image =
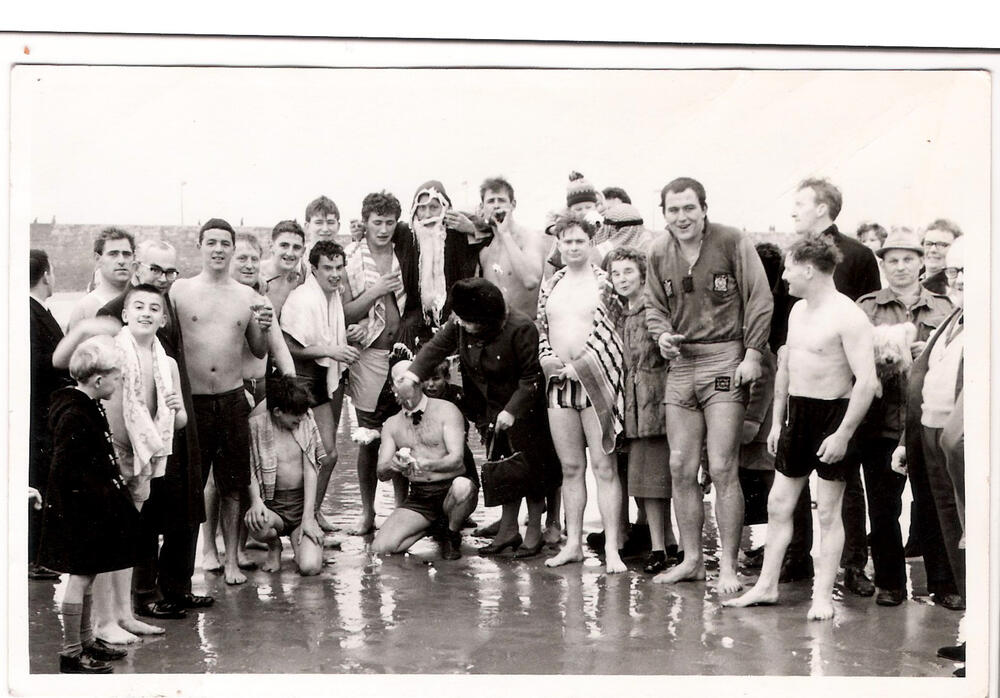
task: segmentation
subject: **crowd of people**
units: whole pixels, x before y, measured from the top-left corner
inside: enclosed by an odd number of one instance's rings
[[[777,603],[781,582],[814,578],[809,619],[830,619],[838,571],[846,591],[894,607],[906,601],[905,558],[922,554],[931,600],[949,609],[964,610],[963,240],[956,224],[937,219],[921,233],[865,223],[852,238],[836,228],[842,193],[826,179],[806,179],[798,186],[792,216],[795,232],[783,249],[711,220],[703,184],[683,176],[664,185],[659,199],[667,229],[651,231],[622,188],[597,189],[583,175],[571,174],[564,208],[536,229],[518,222],[514,188],[502,177],[484,180],[476,212],[458,211],[439,180],[418,186],[405,221],[399,199],[385,191],[368,194],[344,236],[338,205],[322,195],[307,206],[303,222],[280,221],[267,245],[216,217],[204,222],[197,237],[202,269],[191,278],[179,278],[177,250],[168,242],[107,227],[93,243],[98,285],[75,305],[65,333],[44,305],[55,289],[55,267],[42,249],[30,253],[31,382],[29,576],[36,580],[68,576],[60,610],[64,636],[60,671],[107,674],[137,636],[165,631],[145,620],[177,619],[214,601],[191,592],[200,530],[205,571],[219,571],[230,586],[246,582],[247,546],[267,547],[264,571],[280,570],[285,537],[300,575],[320,574],[333,527],[320,510],[338,459],[336,440],[346,396],[356,418],[358,517],[347,533],[368,536],[374,554],[401,553],[427,535],[440,542],[443,559],[463,556],[463,530],[480,499],[503,508],[498,520],[474,533],[492,539],[477,554],[528,559],[556,547],[544,564],[553,567],[582,562],[585,544],[599,551],[608,574],[623,573],[634,557],[656,583],[698,582],[708,577],[702,542],[705,492],[712,487],[720,542],[716,588],[727,608]],[[583,535],[587,464],[592,471],[603,530]],[[395,509],[375,527],[378,482],[392,482]],[[765,546],[741,551],[744,526],[767,521]],[[810,477],[815,472],[820,541],[814,565]],[[899,523],[907,478],[913,498],[907,546]],[[477,464],[469,445],[472,425],[486,447],[486,462]],[[964,661],[965,644],[941,648],[942,656]],[[760,566],[759,577],[747,590],[739,570]],[[518,518],[523,501],[528,512],[523,534]],[[629,497],[635,498],[638,517],[630,523]],[[875,581],[866,576],[870,548]]]

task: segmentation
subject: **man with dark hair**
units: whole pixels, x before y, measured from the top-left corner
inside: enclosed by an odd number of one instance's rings
[[[316,242],[323,240],[338,242],[337,237],[340,227],[341,214],[335,202],[325,196],[320,196],[309,203],[305,210],[304,223],[304,229],[307,246],[311,248]]]
[[[625,190],[619,187],[607,187],[602,191],[603,199],[603,206],[606,208],[616,205],[625,204],[632,204],[632,200]]]
[[[203,225],[198,236],[203,268],[196,277],[178,280],[169,292],[184,336],[186,365],[192,391],[193,411],[199,430],[203,486],[211,470],[221,496],[221,525],[226,548],[224,575],[227,584],[241,584],[247,580],[238,567],[238,521],[249,496],[250,479],[248,418],[250,410],[243,388],[241,351],[245,339],[255,357],[262,358],[267,352],[267,333],[272,316],[271,310],[252,289],[233,280],[228,272],[237,235],[228,221],[212,218]]]
[[[51,394],[56,390],[71,384],[69,372],[53,367],[52,356],[63,336],[61,328],[45,304],[54,291],[55,276],[45,250],[31,249],[29,256],[30,349],[31,353],[30,376],[29,486],[39,491],[44,503],[51,460],[51,436],[48,426],[48,414]],[[36,559],[38,553],[42,519],[42,509],[29,508],[28,535],[28,575],[30,579],[54,580],[59,578],[59,574],[38,565]]]
[[[744,502],[738,476],[739,454],[748,385],[760,378],[774,303],[765,272],[751,241],[737,229],[708,222],[705,190],[699,181],[684,177],[669,182],[661,191],[661,205],[669,232],[652,243],[648,255],[646,319],[649,333],[671,364],[664,395],[674,501],[685,557],[682,563],[653,579],[666,583],[706,579],[702,548],[703,492],[697,480],[703,445],[707,450],[709,471],[716,488],[716,515],[721,541],[718,590],[726,595],[742,588],[737,575],[737,556],[744,515]]]
[[[799,185],[795,197],[792,215],[795,230],[798,235],[823,240],[837,247],[843,258],[834,271],[834,283],[838,291],[855,301],[864,294],[879,290],[881,286],[878,262],[869,249],[856,240],[841,233],[834,222],[841,210],[843,200],[840,190],[826,179],[804,179]],[[868,556],[865,528],[865,496],[859,471],[848,473],[843,506],[845,541],[842,564],[845,570],[844,585],[850,592],[863,596],[873,596],[876,588],[863,572]],[[795,512],[794,537],[789,546],[781,581],[793,581],[813,577],[814,569],[810,553],[812,546],[811,492],[807,481]],[[796,300],[789,295],[787,284],[783,281],[775,290],[775,311],[770,340],[774,352],[784,343],[790,310]]]
[[[922,243],[924,250],[924,269],[921,279],[923,286],[934,293],[941,295],[947,295],[949,288],[948,281],[944,272],[946,265],[946,258],[948,250],[955,240],[962,236],[962,231],[958,225],[948,219],[938,218],[928,225],[923,236]]]
[[[361,441],[357,465],[363,511],[349,533],[364,535],[374,530],[374,503],[377,484],[378,434],[385,420],[400,409],[392,398],[389,380],[389,351],[397,342],[414,348],[424,326],[419,287],[419,275],[412,234],[396,235],[401,206],[395,196],[385,191],[368,194],[362,204],[362,221],[365,231],[364,237],[346,248],[346,275],[343,280],[344,316],[348,324],[362,324],[365,330],[360,342],[361,352],[349,371],[347,391],[356,409],[359,429],[357,437]],[[405,492],[405,480],[394,480],[398,503]]]
[[[94,242],[94,257],[100,279],[100,283],[74,306],[68,321],[69,331],[82,320],[95,317],[98,310],[125,290],[133,271],[133,258],[135,250],[134,236],[119,228],[111,227],[103,230]]]
[[[271,239],[271,257],[261,263],[261,277],[267,285],[267,295],[274,307],[274,313],[280,317],[281,309],[290,292],[304,281],[306,271],[301,264],[305,246],[305,233],[295,220],[285,220],[276,224],[272,230]]]
[[[840,510],[847,472],[859,466],[854,434],[868,409],[877,386],[871,325],[863,312],[849,298],[837,291],[832,276],[842,254],[823,239],[802,237],[788,251],[784,276],[791,294],[802,299],[791,311],[787,344],[779,352],[771,430],[768,439],[768,450],[775,455],[775,478],[769,494],[767,539],[761,573],[754,587],[739,597],[722,602],[724,606],[737,607],[777,603],[781,565],[792,531],[792,514],[804,483],[815,469],[819,477],[818,500],[821,536],[818,572],[808,619],[825,620],[833,617],[832,592],[844,539]]]

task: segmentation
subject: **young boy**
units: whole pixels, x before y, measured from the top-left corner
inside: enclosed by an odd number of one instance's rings
[[[95,638],[91,624],[92,586],[95,576],[99,573],[129,568],[137,562],[136,550],[139,516],[119,472],[111,442],[109,427],[100,401],[112,397],[121,382],[121,355],[110,336],[98,336],[85,341],[70,355],[69,370],[78,385],[61,389],[53,394],[49,417],[53,443],[53,458],[45,505],[39,563],[49,568],[69,574],[60,609],[63,623],[63,646],[60,656],[60,673],[112,673],[112,667],[106,661],[125,657],[126,653]]]
[[[323,566],[323,533],[316,520],[314,506],[319,466],[326,456],[316,423],[309,408],[310,392],[294,379],[275,376],[267,384],[267,399],[255,407],[250,418],[251,450],[251,505],[244,518],[253,539],[268,543],[269,555],[262,569],[266,571],[279,571],[282,550],[281,535],[289,535],[299,573],[304,576],[318,575]]]

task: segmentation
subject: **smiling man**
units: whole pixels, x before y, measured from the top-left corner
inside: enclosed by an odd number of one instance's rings
[[[949,219],[937,219],[927,226],[922,239],[922,245],[924,252],[924,269],[921,281],[925,288],[935,293],[943,295],[947,294],[949,290],[948,280],[945,275],[946,259],[949,249],[962,234],[960,227]]]
[[[267,295],[274,307],[275,314],[280,315],[281,309],[290,292],[303,282],[305,272],[301,263],[305,248],[305,233],[295,220],[284,220],[275,225],[271,235],[271,246],[272,256],[261,264],[261,276],[267,287]]]
[[[68,323],[68,331],[82,320],[93,318],[102,307],[124,291],[133,273],[133,261],[135,249],[135,242],[132,234],[119,228],[111,227],[103,230],[95,241],[93,246],[95,262],[101,281],[96,288],[81,299],[73,308]]]
[[[696,478],[703,446],[707,449],[709,469],[716,491],[716,515],[721,540],[718,591],[726,595],[742,588],[737,576],[737,555],[745,506],[738,478],[738,458],[748,385],[761,376],[761,360],[766,349],[774,304],[766,275],[752,242],[737,229],[708,222],[705,189],[699,181],[684,177],[669,182],[661,191],[661,205],[669,233],[653,242],[648,254],[646,319],[651,338],[658,343],[661,354],[671,361],[664,397],[675,510],[685,556],[683,562],[653,579],[665,583],[706,579],[702,550],[703,492]]]
[[[199,428],[203,483],[211,469],[222,498],[221,521],[226,550],[224,573],[227,584],[239,584],[247,581],[237,565],[238,521],[250,495],[249,433],[248,429],[249,405],[244,395],[241,352],[245,340],[254,356],[261,358],[267,353],[267,333],[273,313],[256,292],[230,278],[229,267],[234,251],[236,234],[230,223],[213,217],[201,227],[198,245],[202,260],[202,270],[196,277],[176,281],[170,293],[184,335],[187,369],[192,389],[195,420]]]

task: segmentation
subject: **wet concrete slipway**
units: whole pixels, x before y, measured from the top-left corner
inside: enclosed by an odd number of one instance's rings
[[[161,621],[168,632],[131,648],[128,658],[114,663],[116,673],[176,673],[575,674],[949,677],[947,694],[963,685],[950,677],[955,665],[934,656],[939,646],[954,644],[961,615],[929,602],[921,560],[907,560],[910,600],[896,608],[885,608],[837,589],[833,622],[807,621],[810,582],[783,584],[781,606],[723,610],[714,583],[716,532],[708,498],[706,502],[706,544],[710,580],[669,586],[654,584],[641,568],[641,559],[630,561],[627,574],[607,576],[592,550],[584,562],[550,570],[543,565],[546,554],[527,560],[477,557],[475,547],[489,542],[466,533],[460,561],[442,561],[437,544],[425,537],[408,554],[379,557],[366,551],[368,539],[335,533],[328,537],[341,542],[341,550],[329,549],[322,574],[304,579],[296,573],[287,543],[280,573],[251,571],[244,586],[227,587],[220,575],[195,570],[194,589],[215,596],[215,607],[190,613],[186,619]],[[34,582],[28,583],[28,648],[30,673],[55,673],[61,636],[57,610],[64,582]],[[350,526],[358,512],[353,443],[341,438],[340,461],[324,505],[326,515],[340,527]],[[379,485],[378,522],[392,511],[391,486]],[[600,530],[593,480],[584,529]],[[480,523],[494,520],[500,511],[480,505],[472,518]],[[171,694],[169,681],[155,685]],[[259,561],[263,551],[249,553]]]

